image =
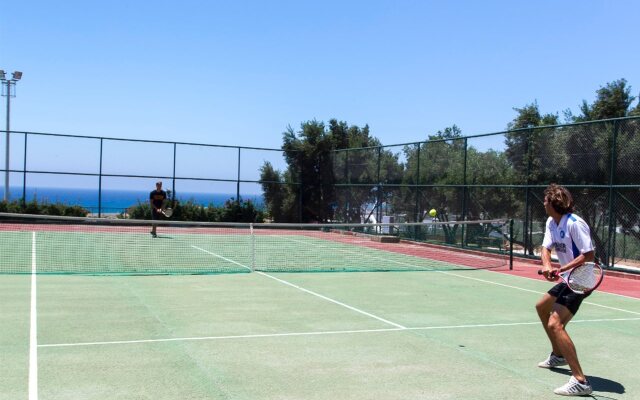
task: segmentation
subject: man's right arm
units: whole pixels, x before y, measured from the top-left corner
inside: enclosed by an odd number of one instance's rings
[[[541,258],[543,266],[542,271],[545,278],[549,280],[553,280],[557,279],[557,268],[552,267],[551,254],[551,250],[544,246],[542,246]],[[555,273],[552,271],[556,271]]]
[[[545,233],[542,245],[541,254],[541,258],[543,266],[542,270],[545,278],[550,280],[554,280],[558,277],[552,278],[552,272],[556,269],[552,266],[551,255],[551,248],[553,248],[553,243],[551,231],[549,225],[551,220],[547,220],[545,229]]]

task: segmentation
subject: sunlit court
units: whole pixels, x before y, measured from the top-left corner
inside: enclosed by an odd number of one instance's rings
[[[49,221],[40,216],[2,224],[3,273],[1,281],[3,359],[1,392],[5,398],[78,399],[128,398],[171,399],[323,399],[334,397],[347,399],[466,398],[555,398],[552,389],[567,379],[568,369],[545,370],[535,367],[548,346],[532,306],[548,287],[550,283],[534,278],[536,265],[517,261],[511,266],[508,251],[476,252],[470,242],[466,251],[404,240],[382,243],[372,234],[298,224],[265,227],[251,224],[216,224],[164,223],[156,239],[149,237],[147,225],[78,219]],[[640,365],[633,352],[640,323],[640,299],[615,293],[638,281],[608,276],[603,288],[586,299],[580,314],[571,324],[596,394],[612,398],[630,398],[640,389],[634,376]],[[422,228],[428,233],[443,228],[437,225]],[[509,227],[494,221],[495,230]]]
[[[640,400],[640,189],[640,53],[637,49],[639,1],[425,1],[405,0],[383,1],[66,1],[24,0],[3,4],[0,21],[0,400],[552,400],[567,396],[597,400]]]

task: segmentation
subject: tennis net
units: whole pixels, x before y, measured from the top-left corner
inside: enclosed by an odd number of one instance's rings
[[[373,271],[424,271],[484,268],[509,268],[513,256],[509,220],[380,224],[329,224],[231,223],[188,222],[165,220],[153,222],[157,225],[157,238],[150,235],[151,221],[143,220],[65,217],[0,213],[0,274],[190,274],[243,273],[255,271],[284,272]]]

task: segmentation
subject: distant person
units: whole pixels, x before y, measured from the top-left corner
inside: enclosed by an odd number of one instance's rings
[[[562,186],[551,184],[544,190],[544,206],[548,217],[542,248],[543,276],[550,281],[557,281],[559,273],[570,270],[586,262],[593,262],[595,257],[589,227],[583,219],[573,213],[574,203],[570,192]],[[566,283],[562,282],[552,287],[536,304],[536,309],[551,344],[552,350],[548,358],[537,365],[542,368],[554,368],[568,364],[572,375],[566,384],[554,390],[556,394],[568,396],[579,396],[591,394],[592,388],[581,368],[574,344],[566,330],[567,325],[577,312],[583,299],[589,294],[577,294],[570,290]],[[551,251],[554,247],[561,267],[556,269],[551,263]]]
[[[161,219],[162,215],[162,210],[167,199],[167,194],[162,188],[162,182],[158,181],[156,184],[156,189],[150,192],[150,196],[149,198],[151,210],[151,216],[152,220],[156,220]],[[156,228],[156,224],[152,224],[152,228],[151,233],[152,237],[157,238]]]

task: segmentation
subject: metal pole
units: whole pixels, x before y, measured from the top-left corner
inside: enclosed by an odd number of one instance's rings
[[[514,226],[514,220],[510,218],[509,225],[509,269],[513,271],[513,244],[514,236],[513,238]]]
[[[177,152],[177,143],[173,143],[173,160],[172,181],[172,186],[171,207],[175,208],[176,207],[175,200],[175,195],[176,191],[175,187],[176,181],[176,174]]]
[[[98,204],[98,218],[101,218],[102,210],[102,180],[103,158],[103,138],[100,139],[99,161],[99,180],[98,185],[99,183]]]
[[[344,182],[348,184],[346,194],[346,204],[344,205],[345,211],[345,222],[350,223],[352,222],[350,209],[351,205],[351,197],[352,186],[350,185],[349,162],[349,157],[350,151],[348,150],[344,152],[345,156],[344,178]]]
[[[614,188],[617,166],[617,142],[619,125],[616,120],[613,127],[611,151],[610,156],[609,192],[609,229],[607,241],[607,253],[605,259],[607,266],[613,268],[615,265],[615,249],[616,227],[617,220],[616,215],[616,196],[617,192]]]
[[[7,95],[6,118],[6,147],[5,170],[5,182],[4,201],[8,202],[10,197],[9,180],[10,156],[10,109],[11,87],[11,81],[7,79],[6,83],[7,89]]]
[[[24,149],[23,170],[23,183],[22,200],[22,204],[23,208],[26,208],[26,188],[27,166],[27,151],[28,135],[26,132],[24,135]]]
[[[524,254],[526,255],[531,247],[530,255],[534,255],[531,235],[532,229],[529,229],[530,223],[530,206],[529,202],[530,192],[530,187],[531,179],[530,181],[531,169],[531,141],[532,131],[528,130],[526,133],[525,149],[526,175],[525,179],[526,183],[525,194],[524,215],[523,228],[523,238]]]
[[[376,203],[377,201],[376,218],[376,223],[381,223],[382,215],[382,185],[380,177],[381,175],[381,156],[382,148],[381,146],[377,148],[378,155],[377,156],[377,196]]]
[[[237,182],[236,193],[236,202],[239,206],[240,204],[240,190],[241,170],[241,148],[238,148],[238,154],[237,175]]]
[[[464,138],[464,143],[463,166],[463,178],[462,201],[462,219],[463,221],[467,220],[467,206],[468,208],[467,201],[468,192],[467,185],[467,158],[468,142],[467,138]],[[462,247],[465,248],[465,240],[467,239],[465,235],[465,226],[463,223],[462,228],[461,236],[462,240]]]
[[[422,222],[422,214],[420,208],[421,191],[419,186],[420,184],[420,163],[421,143],[417,143],[416,154],[416,176],[414,181],[416,186],[415,199],[415,208],[416,222]],[[418,227],[416,225],[415,233],[417,239],[417,231]]]

